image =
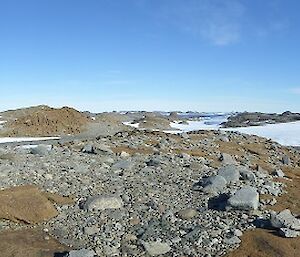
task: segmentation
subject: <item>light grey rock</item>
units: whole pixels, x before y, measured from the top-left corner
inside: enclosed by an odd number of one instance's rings
[[[280,228],[279,233],[279,235],[283,236],[287,238],[294,238],[300,236],[300,231],[296,231],[288,228]]]
[[[224,241],[225,245],[226,244],[232,245],[239,244],[241,243],[241,239],[239,237],[235,236],[234,236],[230,238],[225,238]]]
[[[226,165],[222,167],[221,167],[218,172],[218,175],[224,177],[226,181],[228,184],[237,182],[238,180],[239,182],[240,173],[238,167],[235,165]]]
[[[52,149],[52,145],[47,145],[41,144],[36,147],[30,148],[30,153],[36,155],[45,156],[49,154],[49,153]]]
[[[81,249],[79,250],[73,250],[68,253],[67,257],[93,257],[95,256],[95,252],[91,250],[85,249]]]
[[[233,233],[235,236],[240,237],[244,234],[243,233],[241,230],[237,229],[235,229]]]
[[[147,253],[151,256],[156,256],[165,254],[171,251],[171,248],[169,244],[163,242],[157,241],[155,242],[142,242],[143,245]]]
[[[89,144],[85,145],[82,149],[83,154],[84,153],[93,154],[95,153],[95,149],[93,145]]]
[[[222,153],[220,159],[221,162],[222,160],[222,163],[226,165],[229,164],[227,165],[232,164],[237,164],[236,160],[230,155],[226,153]]]
[[[218,193],[222,191],[225,187],[227,182],[224,177],[217,175],[216,176],[212,176],[208,178],[205,179],[203,183],[203,187],[202,191],[208,193]]]
[[[121,198],[120,197],[112,196],[93,196],[95,197],[90,197],[85,203],[83,207],[85,207],[83,208],[90,211],[97,210],[95,211],[99,210],[114,209],[119,209],[123,207],[123,202]]]
[[[294,230],[299,230],[300,232],[300,219],[295,218],[289,209],[286,209],[277,214],[276,212],[272,212],[271,215],[270,221],[272,226],[275,228],[288,228]]]
[[[186,220],[194,218],[198,213],[196,209],[191,208],[187,208],[187,209],[180,210],[177,214],[178,217],[182,219],[186,219]]]
[[[253,171],[250,170],[245,167],[244,167],[240,169],[240,174],[242,179],[246,181],[254,182],[258,181],[257,180],[256,176]]]
[[[122,151],[120,155],[120,157],[125,159],[131,156],[130,155],[130,154],[124,151]]]
[[[272,174],[273,175],[281,178],[285,177],[285,176],[284,172],[280,169],[275,170]]]
[[[244,187],[237,191],[233,196],[228,199],[228,205],[233,208],[235,209],[246,210],[256,210],[258,209],[259,201],[259,195],[256,188],[249,186],[244,186]]]

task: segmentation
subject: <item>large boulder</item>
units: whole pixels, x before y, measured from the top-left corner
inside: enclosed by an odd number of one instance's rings
[[[220,193],[225,187],[227,182],[224,177],[217,175],[216,176],[212,176],[208,178],[206,178],[203,182],[203,187],[202,191],[208,193],[214,193],[212,194]]]
[[[244,210],[256,210],[258,209],[259,201],[259,195],[256,188],[249,186],[244,186],[244,187],[237,191],[233,196],[228,199],[228,203],[229,207],[231,207],[235,209]]]
[[[226,165],[222,167],[221,167],[218,172],[218,175],[223,177],[225,179],[228,184],[234,183],[238,181],[239,181],[240,173],[238,167],[239,166],[233,165]]]

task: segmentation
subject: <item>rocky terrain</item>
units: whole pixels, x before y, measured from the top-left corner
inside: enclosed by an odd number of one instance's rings
[[[300,155],[297,149],[290,147],[284,147],[267,139],[244,135],[234,132],[206,131],[177,135],[138,130],[125,126],[116,128],[110,123],[106,132],[92,135],[88,138],[79,136],[68,140],[61,140],[56,143],[33,146],[0,145],[0,248],[2,257],[46,256],[85,257],[100,256],[182,256],[297,256],[300,251],[300,222],[298,218],[300,211]]]
[[[74,109],[69,107],[65,107],[58,109],[53,108],[46,106],[38,106],[34,107],[5,112],[1,113],[1,119],[6,120],[0,133],[1,136],[53,136],[73,134],[78,134],[85,131],[87,125],[92,122],[92,118]]]
[[[288,111],[286,112],[281,113],[283,114],[277,114],[275,113],[271,114],[258,112],[245,112],[230,116],[228,119],[228,121],[222,124],[224,128],[233,127],[241,127],[256,126],[268,124],[283,123],[291,122],[300,120],[300,113],[293,113]]]

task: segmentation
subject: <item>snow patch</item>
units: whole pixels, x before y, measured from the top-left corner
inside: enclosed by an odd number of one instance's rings
[[[61,138],[59,137],[2,137],[4,138],[0,138],[0,144],[5,143],[22,142],[38,141],[51,140],[56,140]]]
[[[139,123],[125,122],[122,123],[125,125],[130,126],[134,128],[137,128],[138,130],[139,126]]]

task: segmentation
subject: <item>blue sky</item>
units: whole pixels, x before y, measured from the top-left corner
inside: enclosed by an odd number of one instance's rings
[[[278,112],[286,110],[300,111],[300,17],[298,13],[300,9],[300,1],[294,0],[106,0],[0,0],[0,110],[39,104],[48,104],[52,106],[70,105],[81,110],[101,111],[120,110],[143,110],[256,111]]]

